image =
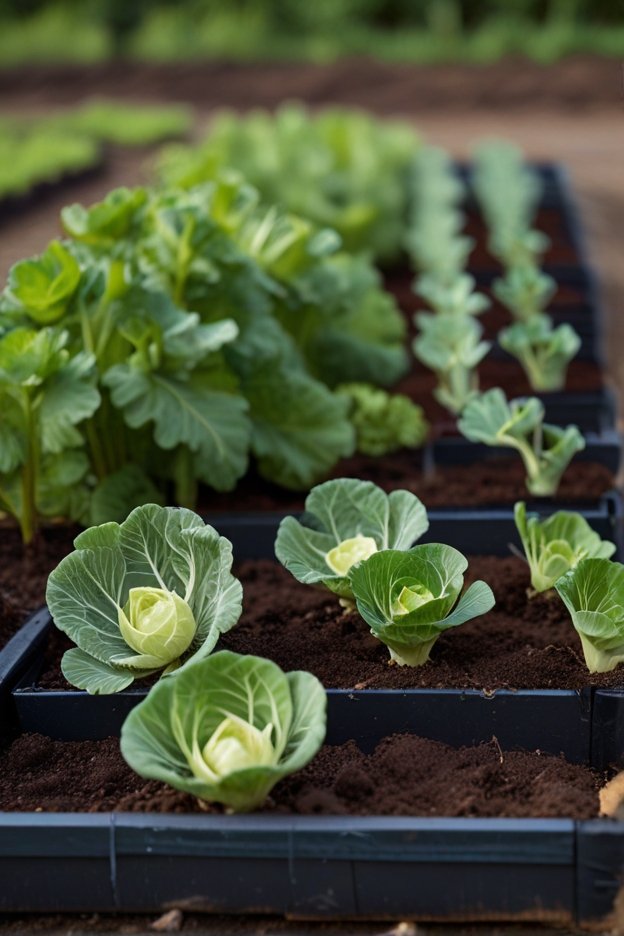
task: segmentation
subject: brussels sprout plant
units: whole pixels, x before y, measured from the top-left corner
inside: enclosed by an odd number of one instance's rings
[[[561,576],[577,566],[584,558],[610,558],[616,551],[616,545],[603,539],[590,527],[586,519],[576,512],[560,511],[543,520],[533,514],[527,517],[526,506],[522,501],[515,505],[514,514],[515,524],[521,539],[525,556],[530,568],[531,586],[535,593],[543,592],[552,588]]]
[[[353,565],[380,550],[406,550],[427,530],[429,525],[425,508],[416,496],[405,490],[398,490],[387,494],[373,483],[345,477],[316,486],[306,498],[304,515],[300,521],[293,517],[287,517],[280,523],[275,548],[276,557],[297,580],[306,584],[321,584],[344,599],[353,600],[353,595],[348,575]]]
[[[75,551],[62,560],[49,577],[46,598],[55,625],[77,644],[62,657],[62,672],[69,683],[92,694],[110,694],[128,687],[133,681],[156,673],[169,673],[211,653],[220,635],[235,625],[241,613],[242,587],[231,574],[232,554],[231,544],[189,510],[146,505],[135,509],[122,524],[111,522],[88,529],[75,539]]]
[[[283,673],[277,665],[266,659],[221,651],[205,659],[193,661],[172,679],[163,680],[151,689],[146,699],[131,711],[122,728],[121,752],[130,767],[143,777],[162,781],[203,801],[223,804],[229,812],[247,812],[261,805],[274,785],[282,778],[302,768],[314,757],[324,740],[326,727],[326,693],[317,678],[306,672]]]
[[[537,315],[524,322],[518,322],[500,332],[498,339],[501,347],[520,362],[526,374],[532,389],[536,391],[549,392],[560,390],[565,386],[567,367],[579,350],[582,341],[571,325],[565,323],[555,328],[549,316]]]
[[[587,558],[580,561],[577,566],[558,579],[554,586],[570,613],[573,624],[579,635],[588,669],[592,672],[609,672],[624,661],[624,565],[605,558]]]
[[[529,492],[535,496],[546,497],[555,494],[563,474],[573,456],[585,447],[585,440],[576,426],[569,426],[564,429],[543,422],[544,408],[540,400],[535,398],[507,400],[502,390],[494,388],[469,401],[457,425],[464,436],[470,440],[491,446],[510,447],[519,452],[527,472],[526,482]]]
[[[459,414],[478,390],[479,385],[477,367],[490,349],[490,343],[481,340],[482,326],[471,316],[460,316],[451,314],[437,315],[420,314],[415,317],[420,333],[413,343],[414,354],[424,365],[434,371],[438,379],[438,384],[434,391],[435,398],[453,414]]]
[[[454,548],[440,544],[427,544],[405,551],[390,549],[375,553],[352,567],[349,578],[358,611],[375,636],[387,646],[392,660],[400,665],[419,666],[427,662],[434,643],[442,633],[490,610],[496,603],[491,589],[484,581],[474,581],[460,598],[464,580],[463,574],[468,566],[466,558]]]

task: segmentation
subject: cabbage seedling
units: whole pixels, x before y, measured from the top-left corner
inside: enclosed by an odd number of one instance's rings
[[[418,360],[436,373],[438,384],[434,391],[435,398],[452,413],[459,414],[478,390],[478,377],[476,367],[489,351],[491,344],[481,340],[482,326],[471,316],[419,314],[415,318],[421,332],[413,344],[414,353]]]
[[[505,276],[494,280],[492,287],[493,294],[511,313],[514,318],[521,321],[527,321],[543,312],[547,307],[556,292],[557,286],[554,279],[541,271],[534,265],[515,267],[507,271]]]
[[[297,580],[305,584],[322,584],[343,599],[352,600],[353,596],[348,575],[353,566],[380,550],[407,550],[429,527],[425,508],[416,496],[403,489],[387,494],[373,483],[349,478],[328,481],[314,488],[305,501],[305,512],[301,521],[289,516],[281,521],[274,550],[278,559]]]
[[[526,506],[522,501],[515,504],[514,515],[515,522],[530,569],[531,585],[535,593],[543,592],[552,588],[560,577],[575,567],[586,558],[610,558],[616,550],[615,544],[602,540],[581,515],[574,512],[560,511],[541,521],[535,514],[527,517]]]
[[[349,418],[355,430],[357,451],[367,455],[378,457],[405,448],[418,448],[426,442],[429,428],[422,409],[403,394],[391,394],[368,384],[350,383],[341,385],[336,388],[337,394],[349,400]]]
[[[555,588],[571,615],[572,622],[580,637],[586,663],[590,672],[608,672],[624,661],[624,565],[605,558],[588,558],[581,561],[555,583]]]
[[[542,402],[534,397],[508,401],[501,388],[494,388],[470,401],[466,407],[458,424],[459,431],[471,441],[483,443],[489,446],[511,447],[518,451],[522,458],[527,472],[526,485],[531,494],[542,497],[550,496],[556,493],[563,473],[574,455],[585,447],[585,440],[576,426],[563,428],[543,423],[544,409]]]
[[[549,316],[537,315],[526,321],[516,323],[499,333],[499,343],[504,350],[519,360],[525,372],[533,390],[545,392],[561,390],[565,384],[568,364],[577,353],[582,342],[575,330],[568,324],[562,324],[555,329]]]
[[[121,752],[130,767],[143,777],[162,781],[203,801],[224,804],[229,812],[247,812],[259,806],[280,779],[302,768],[314,757],[324,740],[326,728],[326,694],[318,679],[305,671],[285,673],[274,663],[266,659],[221,651],[205,659],[193,662],[172,679],[165,679],[152,688],[146,699],[131,711],[121,730]]]
[[[475,278],[467,273],[461,273],[453,280],[445,283],[430,275],[423,275],[416,281],[415,292],[422,297],[437,314],[462,316],[479,315],[490,307],[491,302],[486,295],[475,292]]]
[[[427,544],[405,551],[390,549],[376,553],[353,568],[350,573],[350,582],[358,611],[375,636],[387,646],[392,660],[400,665],[419,666],[427,662],[434,643],[443,632],[487,612],[494,606],[495,600],[490,587],[483,581],[475,581],[460,598],[468,561],[458,550],[442,544]]]
[[[153,504],[136,508],[121,525],[113,522],[90,528],[75,538],[75,551],[61,561],[49,577],[46,598],[55,624],[77,644],[62,657],[62,672],[69,683],[92,694],[108,694],[123,690],[136,679],[156,673],[170,673],[193,659],[200,659],[210,654],[220,635],[235,625],[241,613],[242,589],[238,580],[231,575],[232,545],[190,510],[160,507]]]

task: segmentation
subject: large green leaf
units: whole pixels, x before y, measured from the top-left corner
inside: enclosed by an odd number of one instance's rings
[[[13,266],[9,274],[8,285],[8,292],[11,298],[28,317],[39,325],[46,325],[58,321],[66,312],[69,304],[79,285],[81,274],[79,264],[59,241],[52,241],[46,250],[41,256],[19,262]]]
[[[314,488],[305,500],[305,513],[301,521],[289,516],[280,523],[275,546],[276,556],[298,581],[308,584],[322,583],[345,598],[351,596],[351,588],[345,576],[337,575],[327,561],[328,552],[345,541],[357,536],[369,537],[374,540],[378,550],[407,550],[429,527],[425,506],[410,491],[398,490],[388,494],[371,482],[346,478],[328,481]]]
[[[76,539],[76,551],[64,558],[49,577],[46,598],[55,624],[71,638],[83,652],[101,663],[121,671],[119,675],[145,675],[146,666],[141,667],[140,662],[120,633],[119,612],[126,604],[131,588],[148,586],[176,593],[188,603],[197,625],[195,636],[185,656],[200,658],[211,652],[220,634],[234,626],[241,612],[242,590],[240,584],[230,573],[232,558],[231,545],[191,511],[147,505],[135,509],[123,524],[109,523],[90,529]],[[88,691],[101,691],[99,681]]]
[[[321,685],[311,674],[300,672],[285,674],[273,663],[265,659],[222,651],[202,661],[194,663],[175,676],[164,679],[151,690],[146,700],[132,710],[122,728],[121,751],[128,764],[143,777],[160,780],[202,799],[225,804],[232,811],[247,811],[260,805],[278,780],[304,766],[317,753],[325,734],[326,695]],[[274,755],[271,763],[255,766],[252,762],[243,769],[225,767],[213,780],[198,776],[193,766],[226,716],[234,716],[260,731],[270,725]]]
[[[67,361],[63,368],[49,378],[46,383],[40,406],[41,432],[42,445],[45,451],[57,454],[65,449],[81,445],[82,437],[76,426],[95,412],[100,404],[100,395],[93,382],[93,372],[94,360],[91,355],[79,354]]]
[[[132,428],[139,428],[147,424],[153,424],[154,440],[161,448],[169,450],[183,444],[196,454],[199,476],[207,483],[220,490],[230,490],[246,470],[250,431],[246,401],[241,397],[213,390],[203,384],[200,376],[185,380],[164,374],[142,372],[127,364],[119,364],[111,368],[104,377],[104,383],[110,388],[112,403],[123,411],[126,422]]]
[[[355,440],[353,428],[347,417],[347,402],[332,393],[324,386],[302,372],[294,372],[277,362],[259,369],[243,383],[243,390],[249,402],[252,425],[252,450],[257,460],[260,473],[268,480],[289,488],[304,489],[309,487],[329,472],[340,458],[353,454]]]

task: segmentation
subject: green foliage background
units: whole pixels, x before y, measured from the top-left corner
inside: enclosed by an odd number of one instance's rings
[[[578,51],[618,57],[624,53],[624,3],[620,0],[315,0],[314,4],[293,0],[109,0],[0,0],[0,62],[5,66],[30,61],[98,61],[120,54],[142,59],[160,61],[225,57],[242,60],[273,59],[301,59],[324,62],[349,54],[373,54],[381,59],[401,61],[494,61],[507,54],[523,54],[540,61],[551,61]]]

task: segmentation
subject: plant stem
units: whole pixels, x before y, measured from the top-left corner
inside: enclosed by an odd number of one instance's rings
[[[39,457],[39,449],[36,430],[36,426],[31,399],[27,390],[24,396],[24,410],[28,447],[27,456],[22,473],[22,507],[20,517],[20,525],[23,542],[26,546],[31,543],[37,531],[37,508],[36,504],[37,482],[37,469]]]
[[[185,446],[180,446],[176,454],[174,461],[174,469],[175,501],[178,506],[194,509],[197,503],[198,491],[198,486],[195,474],[193,462],[193,453]]]

